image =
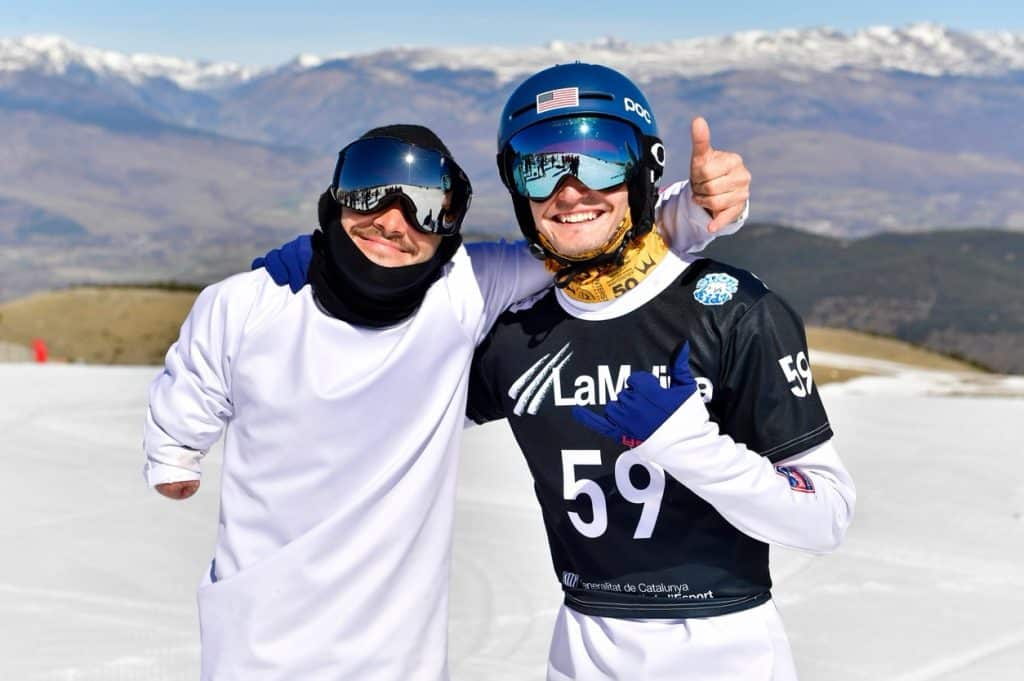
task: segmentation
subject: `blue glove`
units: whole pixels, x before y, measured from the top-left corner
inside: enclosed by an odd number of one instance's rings
[[[266,268],[277,285],[289,285],[292,292],[297,292],[307,283],[309,265],[312,258],[312,244],[310,235],[302,235],[278,248],[270,250],[265,256],[256,258],[252,263],[251,269]]]
[[[687,399],[697,391],[697,385],[689,367],[689,343],[685,342],[672,366],[671,385],[667,389],[661,386],[658,378],[649,372],[633,372],[627,380],[627,387],[618,394],[617,401],[611,402],[605,407],[604,414],[598,414],[588,409],[578,406],[573,407],[572,414],[575,419],[588,428],[630,447],[635,447],[651,436]]]

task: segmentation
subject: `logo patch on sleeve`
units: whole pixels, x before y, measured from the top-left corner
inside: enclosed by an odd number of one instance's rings
[[[793,491],[805,493],[815,493],[815,489],[810,477],[795,467],[780,466],[776,466],[775,469],[778,475],[787,478],[790,486]]]
[[[704,276],[697,283],[693,296],[700,303],[707,306],[718,306],[729,302],[738,289],[738,279],[724,273],[712,273]]]

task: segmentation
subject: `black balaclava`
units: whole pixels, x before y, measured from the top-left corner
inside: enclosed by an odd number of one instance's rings
[[[320,198],[318,209],[321,229],[313,233],[312,244],[313,254],[309,269],[309,280],[316,299],[330,315],[354,325],[375,328],[391,326],[407,318],[417,310],[430,286],[438,279],[444,266],[451,258],[462,242],[460,234],[443,237],[436,253],[427,262],[399,267],[381,267],[367,258],[342,228],[340,222],[340,207],[328,190]],[[394,125],[372,129],[359,139],[390,137],[451,157],[450,152],[440,139],[426,127],[414,125]]]

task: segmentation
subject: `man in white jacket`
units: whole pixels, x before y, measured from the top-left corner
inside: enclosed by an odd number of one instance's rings
[[[225,438],[219,531],[214,557],[199,590],[203,681],[447,679],[447,599],[457,451],[463,424],[472,351],[507,305],[550,284],[550,274],[521,244],[460,244],[459,229],[471,196],[471,186],[440,139],[420,126],[390,126],[371,131],[341,151],[331,187],[320,199],[321,230],[314,235],[308,282],[295,296],[260,269],[226,279],[201,292],[150,391],[144,443],[147,481],[167,497],[186,498],[198,489],[201,458],[223,433]],[[673,246],[681,252],[706,245],[714,213],[735,232],[745,215],[746,193],[733,195],[719,207],[705,212],[682,184],[670,190],[660,213]],[[732,154],[712,168],[749,184],[749,173]]]
[[[751,273],[724,264],[669,252],[654,224],[652,196],[657,173],[622,175],[638,159],[663,153],[652,109],[641,91],[623,75],[605,67],[577,63],[544,70],[517,87],[505,107],[499,132],[499,166],[525,237],[544,253],[560,285],[517,304],[501,317],[477,351],[471,375],[468,414],[478,422],[507,418],[534,478],[556,574],[565,594],[552,640],[548,669],[549,681],[635,679],[654,681],[796,681],[795,668],[780,618],[771,598],[769,543],[823,554],[837,548],[853,515],[854,485],[831,443],[832,431],[812,379],[803,324],[790,307]],[[697,195],[723,196],[742,187],[723,176],[696,184]]]

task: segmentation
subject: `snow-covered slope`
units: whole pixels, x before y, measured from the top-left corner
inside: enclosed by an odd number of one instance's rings
[[[1019,679],[1024,662],[1024,575],[1024,483],[1019,471],[1021,397],[934,396],[933,391],[881,390],[878,381],[905,382],[901,376],[824,387],[822,391],[840,451],[858,484],[858,512],[843,548],[824,558],[773,550],[774,597],[787,625],[803,681],[1008,681]],[[0,364],[0,479],[6,481],[1,536],[7,549],[0,568],[0,678],[24,681],[186,680],[198,678],[199,654],[194,589],[209,560],[217,524],[219,452],[207,458],[200,494],[186,502],[171,502],[144,488],[140,439],[147,385],[158,369]],[[542,678],[552,621],[560,600],[529,475],[506,425],[499,422],[467,432],[459,477],[451,609],[452,679],[506,681]]]
[[[798,69],[829,70],[846,67],[874,70],[900,70],[928,75],[993,75],[1024,69],[1024,34],[1001,32],[963,32],[926,22],[902,28],[875,26],[849,34],[824,27],[775,31],[747,31],[719,37],[705,37],[648,44],[631,44],[610,37],[583,43],[554,42],[536,47],[395,48],[361,55],[299,56],[275,69],[255,69],[228,62],[211,63],[147,54],[127,54],[77,45],[60,37],[48,35],[0,39],[0,71],[36,70],[57,75],[77,66],[103,75],[120,77],[134,83],[156,77],[168,78],[184,89],[206,89],[240,83],[266,72],[281,70],[291,72],[314,68],[334,58],[362,59],[388,69],[417,71],[435,68],[490,70],[503,82],[555,63],[577,60],[600,62],[623,70],[642,80],[668,75],[695,76],[737,69]]]

